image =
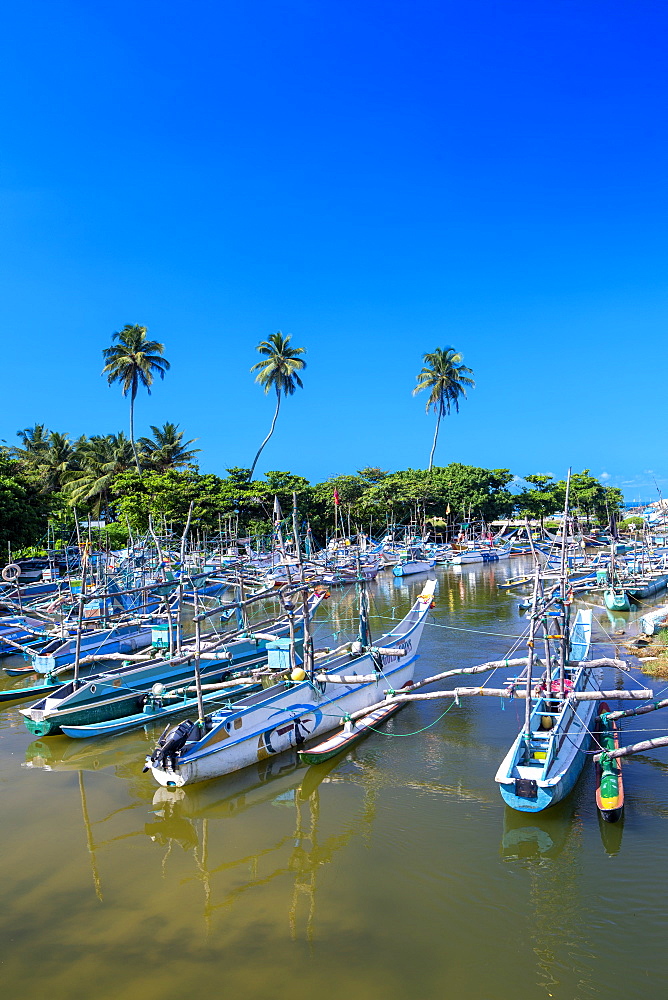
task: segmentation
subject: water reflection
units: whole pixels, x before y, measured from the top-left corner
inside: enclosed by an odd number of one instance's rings
[[[362,836],[374,819],[373,789],[367,785],[358,823],[344,817],[339,832],[327,834],[320,830],[320,787],[337,763],[306,769],[299,765],[296,753],[290,753],[261,763],[220,781],[174,790],[158,788],[153,797],[154,819],[145,824],[144,831],[153,842],[166,848],[162,861],[163,876],[174,844],[190,853],[203,889],[203,916],[208,930],[215,911],[232,908],[241,896],[288,876],[292,882],[287,915],[291,939],[296,940],[303,924],[305,940],[313,943],[316,909],[317,875],[353,838]],[[213,838],[215,826],[263,803],[269,803],[292,814],[292,821],[287,832],[265,831],[265,841],[261,849],[251,849],[243,842],[235,855],[230,849],[230,841],[219,835]],[[216,877],[242,872],[244,876],[231,886]],[[222,848],[219,852],[211,851],[212,842]]]
[[[560,856],[567,844],[569,837],[573,835],[575,807],[573,798],[561,802],[544,812],[532,814],[517,812],[505,805],[501,853],[505,860],[515,860],[527,858],[549,858],[555,860]]]

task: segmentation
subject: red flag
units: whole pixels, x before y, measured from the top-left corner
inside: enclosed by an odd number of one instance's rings
[[[337,489],[334,489],[333,497],[335,506],[339,506],[339,494]]]

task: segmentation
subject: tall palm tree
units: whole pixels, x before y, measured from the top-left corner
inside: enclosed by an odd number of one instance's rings
[[[77,455],[82,469],[73,475],[66,487],[71,496],[73,505],[83,505],[99,514],[108,504],[110,491],[116,476],[128,470],[133,464],[134,449],[124,433],[120,431],[119,435],[93,436],[80,444]]]
[[[265,394],[274,389],[277,397],[276,407],[269,433],[262,443],[255,457],[250,471],[249,480],[251,480],[260,454],[273,434],[280,407],[282,396],[293,395],[297,387],[304,388],[298,372],[306,368],[306,362],[299,356],[305,353],[305,349],[289,347],[291,335],[284,336],[279,330],[257,346],[257,351],[266,357],[251,367],[250,372],[258,372],[255,380],[264,387]]]
[[[433,352],[424,354],[422,369],[417,377],[418,385],[413,391],[414,395],[425,389],[430,392],[425,411],[432,409],[437,413],[436,427],[429,462],[429,472],[432,468],[438,436],[441,418],[450,413],[452,406],[458,413],[460,397],[466,397],[466,387],[475,387],[475,382],[470,376],[474,375],[471,369],[462,364],[463,356],[452,347],[448,346],[444,348],[438,348]]]
[[[10,449],[11,453],[17,458],[31,464],[37,464],[48,452],[51,433],[44,424],[37,424],[33,426],[17,431],[17,436],[21,439],[22,447],[15,447]]]
[[[156,341],[147,339],[147,328],[139,325],[125,325],[121,331],[114,333],[112,339],[119,342],[102,351],[106,363],[101,374],[107,374],[108,383],[121,382],[124,397],[130,393],[130,440],[138,472],[142,475],[134,437],[134,405],[139,385],[143,385],[150,395],[154,376],[159,375],[163,380],[165,372],[170,368],[169,362],[163,357],[164,345]]]
[[[188,450],[188,446],[194,444],[196,439],[183,441],[184,432],[178,430],[178,424],[167,422],[161,428],[151,425],[153,439],[143,437],[139,439],[142,457],[146,464],[157,471],[162,472],[168,469],[181,467],[191,463],[199,449]]]
[[[49,438],[49,448],[44,457],[40,458],[39,464],[44,477],[44,491],[59,491],[72,477],[79,468],[76,453],[67,435],[52,431]]]

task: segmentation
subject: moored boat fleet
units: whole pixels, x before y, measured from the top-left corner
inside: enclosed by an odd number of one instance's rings
[[[303,764],[313,766],[342,754],[381,727],[407,703],[429,698],[459,703],[461,699],[487,696],[524,701],[524,720],[494,776],[504,803],[521,812],[541,812],[570,794],[588,760],[596,758],[597,804],[604,820],[619,819],[624,805],[620,758],[644,748],[622,746],[610,700],[639,701],[641,705],[620,715],[644,712],[654,693],[645,687],[619,687],[617,678],[629,675],[625,663],[614,657],[591,657],[592,609],[574,606],[579,595],[600,589],[609,610],[621,610],[608,595],[623,592],[632,607],[668,586],[667,553],[644,545],[623,546],[615,539],[575,536],[566,506],[558,537],[532,530],[462,532],[446,541],[410,526],[376,541],[362,534],[334,539],[317,552],[309,529],[301,535],[295,511],[292,528],[279,520],[267,551],[246,539],[221,539],[189,546],[186,531],[180,541],[150,533],[121,553],[94,552],[86,543],[70,553],[65,571],[49,565],[46,579],[21,583],[21,565],[5,567],[0,624],[0,655],[13,655],[7,674],[25,675],[28,683],[0,691],[1,702],[30,701],[20,712],[29,731],[40,738],[60,734],[73,739],[106,739],[142,726],[166,723],[143,767],[161,787],[176,788],[226,775],[288,750],[297,750]],[[517,642],[525,646],[525,655],[417,677],[420,643],[437,595],[433,569],[438,563],[456,572],[469,565],[490,563],[531,554],[532,570],[498,582],[510,594],[525,588],[526,629]],[[372,631],[368,584],[382,571],[400,578],[424,575],[419,591],[406,615]],[[313,638],[316,615],[346,586],[355,588],[358,605],[357,634],[348,641],[317,649]],[[423,691],[456,676],[488,673],[483,685]],[[650,610],[644,627],[655,629],[663,619]],[[490,682],[497,670],[514,671],[494,688]],[[604,689],[605,671],[615,671],[615,683]],[[23,656],[26,667],[15,666],[16,652]]]

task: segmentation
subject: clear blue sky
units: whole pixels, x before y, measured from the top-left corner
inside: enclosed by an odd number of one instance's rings
[[[248,374],[259,341],[279,328],[308,350],[304,390],[289,400],[259,469],[290,469],[314,480],[370,464],[392,469],[426,466],[433,429],[422,400],[410,396],[423,352],[453,343],[474,370],[478,386],[443,430],[436,459],[562,475],[571,463],[650,499],[668,480],[665,431],[668,134],[666,130],[668,6],[662,2],[573,0],[258,2],[25,2],[4,8],[0,55],[3,401],[0,436],[14,444],[16,429],[39,421],[73,436],[127,429],[127,403],[100,377],[102,349],[125,323],[141,323],[165,346],[173,371],[137,404],[138,433],[171,419],[200,441],[202,469],[222,473],[227,465],[248,465],[270,422],[273,405]]]

